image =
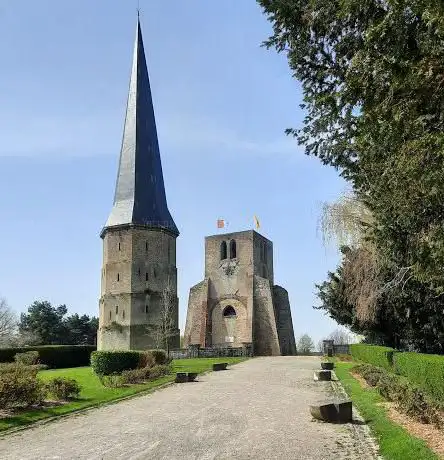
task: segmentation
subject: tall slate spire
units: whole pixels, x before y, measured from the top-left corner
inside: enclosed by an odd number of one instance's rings
[[[105,226],[104,231],[110,227],[132,225],[166,229],[177,235],[180,234],[168,209],[165,192],[158,140],[149,77],[146,62],[139,18],[138,18],[129,91],[120,157],[113,207]]]

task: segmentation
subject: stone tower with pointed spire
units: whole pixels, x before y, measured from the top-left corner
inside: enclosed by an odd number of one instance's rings
[[[165,311],[165,299],[169,298],[172,306],[172,320],[175,333],[170,339],[171,347],[179,347],[176,253],[176,239],[179,233],[167,206],[152,98],[139,19],[138,18],[129,90],[113,207],[100,236],[103,240],[103,264],[101,278],[101,294],[99,306],[98,350],[121,349],[147,349],[159,346],[159,331]]]

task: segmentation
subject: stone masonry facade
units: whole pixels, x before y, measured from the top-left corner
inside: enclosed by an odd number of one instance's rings
[[[251,343],[254,355],[296,355],[296,349],[288,294],[282,287],[274,285],[273,260],[273,246],[272,242],[253,230],[210,236],[205,238],[205,279],[190,289],[184,338],[185,346],[198,344],[202,347],[241,347]]]
[[[122,229],[108,229],[103,237],[103,261],[99,320],[98,349],[147,349],[157,347],[156,334],[153,334],[153,325],[159,324],[162,307],[162,292],[168,285],[175,298],[173,320],[177,333],[171,340],[171,347],[179,347],[177,284],[176,253],[176,237],[166,230],[131,227]]]

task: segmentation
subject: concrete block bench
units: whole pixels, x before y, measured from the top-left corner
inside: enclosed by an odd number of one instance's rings
[[[194,373],[190,372],[189,373],[183,372],[181,372],[176,374],[175,382],[178,383],[192,382],[195,381],[196,377],[197,377],[198,373]]]
[[[213,366],[213,371],[217,371],[226,370],[228,365],[228,363],[214,363]]]
[[[332,362],[321,362],[321,369],[324,370],[333,370],[334,368],[334,363]]]
[[[330,381],[331,379],[331,371],[329,370],[316,370],[314,373],[314,380],[317,381]]]
[[[352,421],[352,401],[348,399],[336,399],[332,400],[328,400],[320,401],[314,404],[310,405],[310,413],[315,419],[327,422],[347,423]]]

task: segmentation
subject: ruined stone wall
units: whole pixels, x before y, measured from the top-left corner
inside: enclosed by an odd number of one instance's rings
[[[293,327],[291,311],[288,293],[285,289],[280,286],[276,285],[273,288],[273,294],[277,329],[281,351],[281,355],[296,355],[296,345]]]
[[[185,330],[184,335],[184,346],[187,347],[191,344],[198,344],[205,347],[207,307],[209,284],[209,280],[205,278],[205,280],[192,287],[190,290]]]
[[[254,355],[262,355],[266,356],[273,355],[280,355],[280,349],[275,317],[273,302],[273,296],[271,286],[269,280],[258,276],[254,276],[253,285],[254,283],[254,305],[253,328],[253,351]]]

